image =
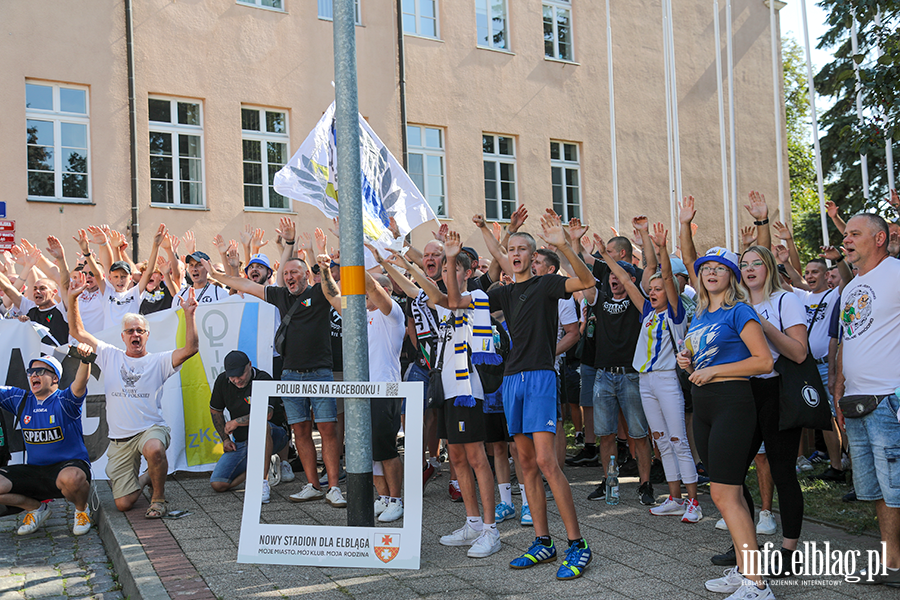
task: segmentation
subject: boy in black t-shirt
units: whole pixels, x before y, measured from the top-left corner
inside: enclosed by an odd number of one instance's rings
[[[491,311],[503,309],[512,340],[512,348],[506,364],[502,395],[509,431],[516,440],[522,473],[520,477],[525,484],[537,537],[525,554],[509,563],[512,568],[521,569],[556,560],[557,551],[549,535],[545,496],[540,474],[547,479],[566,529],[569,542],[566,558],[557,572],[557,579],[573,579],[581,576],[591,559],[591,550],[581,535],[570,487],[558,464],[555,449],[557,391],[554,365],[557,334],[558,299],[569,298],[573,292],[593,287],[595,281],[586,265],[573,252],[558,216],[549,210],[541,221],[544,240],[558,249],[572,265],[578,278],[566,278],[556,275],[533,276],[530,268],[537,246],[530,234],[518,232],[510,237],[507,256],[496,256],[504,270],[514,275],[515,283],[488,292]],[[459,304],[461,297],[456,281],[446,282],[450,305]],[[447,249],[447,269],[456,270],[456,257]]]

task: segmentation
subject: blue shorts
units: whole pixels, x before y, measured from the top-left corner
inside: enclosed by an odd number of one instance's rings
[[[283,396],[283,402],[288,425],[309,421],[312,415],[316,423],[337,422],[337,404],[335,398],[313,397],[315,398]],[[303,372],[285,369],[282,373],[282,379],[286,381],[334,381],[333,372],[327,368],[320,368],[310,372]]]
[[[828,399],[832,415],[832,417],[836,417],[835,401],[832,395],[828,389],[829,378],[828,377],[828,363],[817,363],[817,368],[824,387],[826,395]]]
[[[526,371],[503,377],[502,391],[504,410],[510,435],[544,432],[556,433],[557,407],[557,376],[554,370],[541,370],[539,371]]]
[[[428,387],[429,383],[429,371],[414,362],[410,364],[410,365],[407,371],[405,381],[410,382],[421,382],[424,384],[423,395],[423,399],[427,398]],[[401,414],[406,415],[406,400],[404,397],[401,409]],[[427,401],[423,402],[424,410],[428,410]]]
[[[247,462],[248,442],[236,442],[236,449],[231,452],[225,452],[216,464],[210,478],[210,482],[219,482],[230,483],[239,476],[246,472]],[[288,442],[288,434],[283,428],[268,421],[269,432],[271,432],[273,445],[272,450],[273,454],[278,452],[285,448]]]
[[[579,403],[581,407],[593,408],[593,403],[594,388],[596,377],[596,369],[583,363],[580,367],[581,385],[580,398]]]
[[[628,430],[628,436],[634,439],[640,439],[648,436],[648,427],[641,400],[639,378],[639,373],[613,373],[597,369],[594,387],[594,431],[598,437],[616,434],[618,430],[618,416],[620,407],[624,415]]]
[[[874,501],[883,499],[888,507],[896,509],[900,507],[900,424],[897,417],[900,401],[894,393],[885,397],[874,411],[860,418],[846,418],[845,423],[853,464],[853,481],[858,499],[864,501]]]

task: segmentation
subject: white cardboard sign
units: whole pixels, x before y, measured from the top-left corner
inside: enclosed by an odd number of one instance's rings
[[[423,481],[419,461],[415,456],[405,461],[403,494],[404,512],[402,527],[376,527],[324,526],[260,523],[266,414],[269,396],[281,396],[365,398],[406,398],[406,416],[423,414],[423,386],[417,382],[335,382],[253,381],[249,429],[248,470],[237,562],[248,563],[367,568],[420,569]],[[422,448],[422,419],[408,418],[405,424],[406,448]]]

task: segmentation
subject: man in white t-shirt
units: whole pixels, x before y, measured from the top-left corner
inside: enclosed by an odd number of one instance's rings
[[[837,418],[845,424],[853,460],[853,479],[857,498],[862,501],[874,501],[882,540],[885,545],[885,569],[869,573],[861,570],[859,583],[900,585],[900,479],[897,475],[900,439],[900,370],[896,367],[900,353],[900,261],[888,255],[889,230],[884,220],[877,215],[861,213],[848,220],[844,233],[844,244],[848,260],[859,269],[857,276],[847,284],[841,295],[841,313],[842,341],[838,354],[838,379],[835,383],[835,395],[841,397]]]
[[[83,274],[76,274],[69,288],[71,337],[96,348],[97,362],[104,375],[109,442],[106,472],[110,479],[117,509],[124,512],[130,509],[140,496],[143,486],[149,484],[153,489],[150,506],[145,514],[147,518],[166,517],[165,483],[168,467],[166,452],[170,439],[161,409],[162,388],[166,380],[179,371],[182,364],[197,353],[199,345],[195,322],[195,312],[198,305],[191,290],[183,304],[186,328],[185,346],[169,352],[147,353],[146,346],[150,334],[148,321],[142,315],[131,313],[124,317],[121,324],[125,351],[98,340],[84,329],[80,316],[77,298],[86,287]],[[142,455],[148,464],[148,472],[139,478],[137,470]]]
[[[399,359],[405,333],[405,317],[402,309],[390,296],[388,291],[392,286],[389,279],[382,275],[373,276],[366,272],[366,297],[369,367],[370,381],[400,382],[402,378]],[[378,522],[394,522],[403,516],[403,506],[401,494],[403,467],[397,450],[396,439],[399,430],[402,400],[398,398],[378,398],[371,401],[374,484],[380,497],[375,504]]]
[[[816,362],[823,383],[828,389],[828,352],[830,339],[828,331],[833,312],[840,302],[840,289],[830,289],[828,284],[827,265],[824,260],[819,258],[809,261],[804,270],[804,279],[810,289],[806,290],[794,287],[794,292],[805,305],[809,335],[809,350]],[[822,431],[830,459],[830,467],[816,478],[831,481],[845,482],[845,474],[842,467],[840,431],[834,422],[832,431]],[[829,398],[833,416],[835,413],[835,400],[829,393]]]
[[[200,250],[186,256],[185,260],[188,272],[190,276],[195,296],[197,302],[203,304],[214,303],[229,298],[229,292],[210,281],[208,277],[209,272],[203,264],[203,260],[210,261],[209,256]],[[181,289],[174,302],[183,302],[186,298],[190,288],[186,287]]]

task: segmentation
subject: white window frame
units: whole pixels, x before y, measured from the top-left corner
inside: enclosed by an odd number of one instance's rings
[[[400,8],[404,11],[402,16],[410,15],[414,15],[415,25],[415,31],[407,31],[405,28],[405,19],[403,19],[404,25],[404,35],[412,35],[429,39],[440,39],[440,7],[439,0],[412,0],[415,12],[411,13],[405,12],[405,8]],[[424,1],[429,2],[433,2],[434,6],[434,21],[435,35],[433,36],[422,33],[421,29],[421,19],[430,19],[430,17],[425,17],[421,15],[420,3]]]
[[[408,156],[415,154],[423,155],[423,187],[420,191],[430,205],[430,197],[429,178],[430,174],[428,170],[428,157],[438,157],[441,161],[441,171],[440,175],[443,189],[443,212],[439,212],[436,207],[430,206],[438,218],[449,218],[449,209],[447,184],[446,135],[446,129],[429,125],[407,124],[407,130],[411,128],[418,128],[420,132],[421,145],[408,144]],[[425,146],[425,129],[434,129],[439,131],[441,135],[441,148],[437,149]]]
[[[285,145],[285,165],[291,158],[289,127],[289,111],[285,109],[277,109],[248,105],[241,105],[241,110],[253,110],[259,113],[261,131],[256,131],[243,129],[241,125],[242,151],[242,168],[244,163],[243,154],[243,140],[260,142],[261,165],[262,173],[263,207],[248,206],[244,204],[243,195],[243,187],[249,184],[242,183],[242,203],[245,211],[292,212],[291,198],[285,197],[288,204],[284,207],[270,207],[270,186],[268,182],[268,170],[269,164],[268,160],[267,143],[280,143]],[[285,133],[275,133],[266,131],[266,112],[280,113],[284,115]]]
[[[317,0],[318,10],[318,17],[320,20],[333,21],[333,8],[334,0]],[[361,15],[361,0],[354,0],[354,6],[355,24],[358,26],[362,26]]]
[[[492,40],[495,33],[493,24],[492,9],[492,0],[476,0],[476,43],[477,47],[508,52],[510,51],[509,28],[509,9],[507,0],[501,0],[503,6],[504,22],[505,26],[503,31],[504,35],[505,47],[501,47],[495,46]],[[483,4],[486,9],[488,18],[487,22],[488,26],[488,45],[483,44],[481,39],[478,38],[477,21],[478,4]]]
[[[27,195],[28,201],[43,201],[86,204],[92,202],[91,177],[90,173],[92,164],[91,154],[90,109],[90,91],[87,86],[63,84],[37,80],[25,80],[26,84],[43,86],[52,88],[52,110],[30,108],[26,105],[26,120],[32,120],[52,121],[54,134],[53,152],[54,170],[54,196],[41,196]],[[87,167],[84,174],[87,178],[86,189],[88,195],[84,198],[63,196],[63,177],[61,123],[70,123],[86,125]],[[60,88],[79,90],[85,92],[85,114],[66,112],[60,110]],[[26,140],[26,190],[28,187],[27,142]]]
[[[268,10],[280,12],[286,12],[285,5],[285,0],[279,0],[282,6],[278,7],[269,6],[262,4],[262,0],[236,0],[237,4],[242,5]]]
[[[552,158],[552,148],[551,152],[551,185],[553,187],[552,179],[553,169],[560,169],[562,193],[562,213],[558,210],[553,200],[551,187],[551,205],[560,216],[563,222],[567,222],[573,218],[582,218],[583,210],[580,170],[580,149],[579,144],[572,142],[566,142],[558,140],[551,140],[550,144],[559,144],[559,159]],[[577,192],[577,214],[570,214],[568,198],[568,190],[573,187]],[[565,159],[565,145],[574,147],[576,154],[576,159],[572,161]],[[570,186],[567,182],[569,172],[574,172],[576,179],[576,186]]]
[[[504,164],[511,165],[513,169],[513,177],[512,186],[514,198],[510,213],[511,215],[519,206],[517,159],[516,149],[517,145],[516,136],[483,132],[482,137],[482,147],[483,163],[491,162],[495,164],[497,199],[490,199],[497,202],[497,218],[488,217],[487,200],[486,194],[484,207],[486,219],[492,221],[509,222],[509,218],[503,218],[503,204],[510,201],[502,198],[501,188],[500,165]],[[499,154],[499,138],[505,138],[511,141],[513,151],[512,155]],[[493,137],[494,153],[486,153],[483,146],[485,137]]]
[[[152,189],[150,206],[162,208],[207,209],[207,181],[205,169],[204,108],[202,100],[190,98],[154,95],[149,95],[148,100],[158,100],[170,102],[170,114],[174,123],[166,123],[149,120],[149,107],[148,111],[148,132],[156,132],[172,134],[173,186],[173,203],[152,202]],[[200,140],[201,190],[202,202],[198,204],[182,203],[181,198],[181,184],[179,158],[178,135],[185,135],[198,136]],[[200,126],[177,124],[178,115],[177,111],[179,102],[199,105]]]
[[[545,48],[545,59],[567,62],[575,62],[574,49],[574,38],[573,25],[572,4],[571,0],[542,0],[542,9],[541,13],[542,23],[542,35],[543,33],[543,10],[546,6],[552,9],[553,43],[553,56],[547,56]],[[569,41],[570,57],[564,57],[560,56],[557,12],[564,11],[568,12],[569,18]]]

